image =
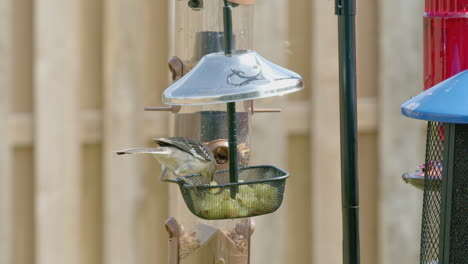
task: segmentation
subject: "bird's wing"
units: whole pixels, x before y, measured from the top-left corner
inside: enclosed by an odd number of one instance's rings
[[[166,150],[161,148],[134,148],[130,149],[127,149],[115,152],[119,155],[130,154],[137,154],[156,153],[161,153],[168,150]]]
[[[162,147],[167,146],[171,146],[188,153],[201,160],[204,161],[210,162],[214,160],[213,154],[202,142],[195,140],[186,138],[178,137],[168,137],[164,138],[158,138],[153,140]]]

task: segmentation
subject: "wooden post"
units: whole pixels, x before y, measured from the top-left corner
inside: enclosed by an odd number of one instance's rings
[[[161,170],[159,163],[152,156],[146,156],[142,167],[143,171],[142,192],[143,199],[136,213],[137,220],[136,225],[140,250],[139,264],[167,263],[167,246],[167,234],[164,228],[164,224],[168,217],[168,184],[160,181],[159,177]],[[142,104],[145,106],[160,105],[162,93],[169,85],[169,71],[167,66],[169,43],[168,37],[170,33],[168,29],[168,6],[170,1],[159,1],[145,0],[142,26],[144,33],[141,41],[144,54],[144,60],[141,68],[143,81],[142,85],[144,96]],[[146,112],[142,111],[138,113],[146,120],[144,124],[144,146],[156,147],[153,138],[169,136],[168,121],[171,113],[163,112]]]
[[[326,1],[316,1],[311,5],[310,14],[312,18],[312,51],[311,58],[313,62],[310,87],[312,87],[310,104],[311,118],[310,126],[311,148],[311,160],[310,175],[312,182],[311,190],[312,214],[311,243],[312,263],[342,263],[342,234],[340,191],[340,140],[338,72],[337,22],[334,14],[333,3]]]
[[[164,221],[167,217],[167,184],[159,182],[159,165],[152,157],[132,156],[125,157],[114,155],[114,151],[130,147],[156,146],[149,139],[167,135],[167,122],[149,123],[145,125],[144,116],[169,115],[165,113],[143,113],[144,106],[159,104],[160,95],[167,84],[167,42],[167,3],[143,0],[131,1],[108,1],[104,2],[105,23],[104,56],[104,130],[103,134],[104,190],[105,207],[104,212],[104,263],[118,264],[147,263],[162,263],[166,261],[167,252],[166,237],[164,230]],[[156,128],[149,134],[144,132],[145,127]],[[165,120],[163,117],[149,120]]]
[[[103,234],[103,224],[106,224],[102,220],[103,211],[102,158],[102,148],[101,144],[102,134],[102,117],[100,112],[102,105],[102,95],[103,51],[102,47],[103,19],[102,0],[80,0],[81,8],[80,12],[81,26],[80,36],[81,50],[81,59],[80,68],[82,72],[80,82],[80,113],[81,129],[80,129],[82,168],[80,189],[81,194],[80,231],[81,263],[92,264],[102,264]]]
[[[423,88],[422,79],[422,27],[423,1],[407,1],[403,0],[391,1],[380,0],[378,5],[380,11],[379,32],[383,32],[380,36],[380,78],[379,93],[381,97],[379,105],[380,109],[379,125],[380,165],[380,175],[379,220],[379,225],[378,229],[380,241],[378,263],[384,264],[397,263],[417,263],[419,258],[420,230],[420,223],[422,192],[405,184],[401,179],[402,173],[414,171],[418,165],[424,162],[424,152],[422,132],[422,122],[403,117],[400,112],[400,105],[409,98],[421,92]],[[394,14],[399,14],[397,19]]]
[[[0,0],[0,223],[0,264],[7,264],[12,263],[12,240],[13,236],[12,215],[12,197],[11,150],[9,136],[8,121],[10,109],[9,100],[10,96],[9,92],[11,81],[10,82],[11,75],[10,71],[11,63],[11,56],[10,37],[12,28],[10,23],[11,5],[11,0]]]
[[[65,263],[74,264],[82,263],[80,257],[80,178],[81,174],[80,157],[79,116],[79,96],[80,60],[81,54],[80,47],[79,20],[80,2],[69,2],[57,0],[46,0],[35,6],[34,16],[36,49],[35,96],[34,100],[35,112],[35,141],[36,211],[36,264],[43,264]]]

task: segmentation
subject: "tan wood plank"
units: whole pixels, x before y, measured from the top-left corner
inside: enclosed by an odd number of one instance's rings
[[[311,235],[312,239],[310,247],[312,256],[312,263],[342,263],[342,232],[340,188],[340,158],[338,74],[337,19],[334,13],[334,3],[327,1],[315,1],[310,8],[312,18],[312,52],[311,57],[313,64],[317,67],[312,67],[311,72],[312,88],[310,100],[311,112],[310,132],[311,162],[310,172],[311,182],[311,203],[313,208],[311,226]]]
[[[11,53],[10,36],[12,29],[10,21],[11,7],[11,0],[0,0],[0,223],[0,264],[7,264],[12,263],[12,240],[13,234],[12,211],[13,203],[11,195],[12,195],[11,150],[9,137],[8,122],[7,123],[10,110],[9,100],[10,96],[11,74],[10,70],[11,66]]]
[[[269,60],[283,66],[287,66],[287,56],[285,48],[285,44],[288,37],[288,2],[280,0],[272,0],[270,1],[258,1],[255,6],[254,19],[254,45],[257,52]],[[271,164],[286,169],[287,163],[287,133],[284,114],[256,114],[252,119],[252,164]],[[286,263],[286,231],[287,219],[286,203],[279,210],[272,214],[255,218],[256,225],[256,229],[252,238],[251,253],[251,263],[256,264],[264,263],[277,264]],[[262,108],[282,106],[286,99],[285,97],[276,97],[273,98],[256,101],[255,105]]]
[[[310,35],[312,23],[311,22],[312,18],[309,13],[310,6],[313,2],[309,0],[295,0],[293,1],[288,1],[288,37],[284,44],[287,55],[287,68],[294,71],[302,76],[305,86],[302,91],[288,95],[288,99],[297,100],[301,100],[305,98],[309,98],[311,89],[310,69],[313,64],[311,57],[311,51],[310,47],[312,42]]]
[[[311,112],[309,110],[310,106],[308,101],[296,100],[292,100],[287,102],[282,110],[282,114],[285,115],[286,128],[289,135],[297,135],[308,134],[310,126],[309,124]],[[376,97],[366,97],[364,98],[360,97],[357,105],[358,121],[358,133],[373,133],[377,132],[379,111]]]
[[[13,223],[12,228],[13,232],[11,254],[11,263],[18,264],[27,264],[35,262],[35,212],[34,191],[35,187],[34,172],[34,156],[33,149],[29,146],[25,148],[16,146],[12,143],[12,137],[10,137],[10,144],[13,154],[12,158],[11,191],[12,203],[13,209],[11,213]],[[10,93],[9,98],[10,115],[15,114],[31,113],[34,107],[33,102],[33,59],[33,4],[31,0],[20,0],[11,2],[10,24],[14,25],[10,33],[11,55],[12,59],[10,68],[11,80],[9,85]],[[10,135],[20,134],[24,131],[9,131]],[[32,128],[28,131],[32,134],[34,130]]]
[[[102,251],[103,247],[102,242],[103,212],[102,214],[103,205],[102,182],[102,153],[101,145],[95,144],[85,144],[82,149],[82,163],[83,167],[82,172],[81,190],[82,194],[81,207],[81,229],[80,238],[82,242],[82,253],[83,263],[90,264],[102,264]]]
[[[373,264],[378,263],[378,250],[379,244],[377,228],[378,224],[378,204],[377,200],[379,189],[377,188],[379,179],[378,174],[379,149],[378,146],[378,117],[379,113],[378,102],[378,62],[378,41],[379,33],[386,34],[378,31],[378,22],[377,1],[371,0],[361,0],[357,6],[356,26],[357,79],[358,109],[358,130],[359,134],[358,141],[358,164],[360,195],[360,230],[361,264]]]
[[[378,139],[377,133],[374,132],[370,133],[360,133],[358,139],[359,143],[358,156],[360,197],[360,235],[361,257],[361,264],[377,264],[379,243],[378,236],[378,200],[374,197],[378,197],[379,189],[377,187],[379,183],[378,170],[379,162],[378,147],[377,143]]]
[[[46,0],[35,6],[34,15],[35,59],[35,96],[34,100],[35,118],[35,175],[36,179],[35,202],[36,236],[36,264],[81,263],[80,240],[80,202],[81,196],[80,189],[81,167],[80,159],[79,114],[80,62],[81,55],[80,44],[80,7],[79,2],[70,2],[55,0]]]
[[[363,98],[374,97],[378,95],[378,73],[377,75],[378,67],[379,54],[378,45],[378,39],[380,34],[386,34],[383,32],[379,31],[378,16],[378,12],[375,11],[379,9],[378,2],[374,0],[360,0],[357,5],[356,26],[356,44],[357,66],[357,75],[358,73],[357,83],[358,97]]]
[[[11,145],[18,147],[28,146],[32,146],[34,139],[34,121],[33,114],[29,113],[12,113],[7,120],[10,137]],[[101,110],[80,110],[80,137],[83,144],[96,144],[101,143],[103,137],[102,132],[103,129],[101,125],[103,121]],[[162,127],[168,127],[167,113],[152,113],[142,113],[144,120],[145,126],[143,134],[145,138],[161,137],[166,135],[166,133],[160,131]]]
[[[121,263],[130,264],[135,263],[160,263],[159,256],[164,257],[167,253],[165,249],[165,241],[161,237],[164,232],[164,219],[158,215],[157,206],[165,207],[163,197],[156,206],[153,191],[150,187],[160,183],[156,182],[157,176],[150,173],[147,165],[152,157],[119,157],[113,154],[113,151],[124,148],[149,145],[149,138],[145,138],[144,129],[144,115],[143,108],[146,102],[145,97],[150,95],[145,93],[149,86],[158,87],[147,74],[150,69],[154,69],[148,61],[162,59],[149,56],[148,49],[152,42],[153,36],[147,33],[155,29],[154,35],[159,33],[149,21],[152,19],[148,12],[155,11],[155,7],[146,0],[130,1],[118,0],[120,1],[104,1],[105,32],[104,47],[104,107],[103,118],[104,126],[103,130],[104,194],[105,207],[104,212],[104,251],[103,255],[104,263],[116,264]],[[152,136],[161,135],[165,128],[165,122],[161,122],[159,127],[153,132]],[[159,72],[151,72],[155,75],[164,74]],[[165,7],[158,6],[162,13]],[[163,41],[165,37],[161,37],[157,41]]]
[[[401,179],[402,173],[414,170],[424,160],[422,126],[423,122],[403,117],[400,112],[400,104],[422,91],[422,27],[423,1],[410,2],[399,0],[396,1],[379,1],[379,32],[385,32],[380,35],[379,48],[381,55],[379,61],[380,74],[379,89],[380,100],[379,107],[379,138],[380,156],[379,187],[381,191],[378,199],[379,217],[380,221],[378,228],[380,242],[378,263],[384,264],[397,263],[417,263],[419,258],[420,228],[420,223],[422,192],[405,184]],[[398,13],[398,20],[393,14]]]
[[[34,108],[33,93],[34,69],[34,41],[33,0],[18,0],[12,1],[11,20],[14,29],[11,33],[10,38],[12,42],[11,50],[13,59],[11,63],[12,67],[11,86],[12,88],[10,98],[11,102],[10,107],[10,111],[17,113],[28,113],[33,112]]]
[[[310,187],[311,179],[309,171],[310,169],[310,147],[309,149],[310,141],[308,133],[301,135],[290,135],[288,147],[288,162],[290,177],[287,181],[286,187],[287,191],[284,202],[287,204],[288,225],[287,226],[287,248],[285,248],[287,256],[287,263],[311,263],[311,259],[310,244],[312,239],[310,235],[311,233],[311,221],[313,210],[310,197]]]
[[[82,263],[91,264],[103,264],[103,255],[102,251],[103,247],[103,222],[102,211],[103,207],[102,168],[102,145],[100,144],[102,137],[102,112],[99,110],[102,108],[103,78],[103,51],[102,47],[103,39],[103,19],[102,0],[81,0],[81,9],[80,16],[82,20],[81,24],[80,41],[82,51],[81,56],[81,66],[82,74],[80,91],[79,95],[80,105],[80,138],[82,143],[81,152],[82,165],[81,186],[81,213],[80,217],[81,223],[80,229],[81,229],[80,237],[81,245]]]
[[[12,197],[14,202],[13,219],[13,225],[14,235],[12,241],[13,245],[12,250],[12,264],[26,264],[35,263],[35,230],[34,191],[35,187],[34,172],[34,168],[33,164],[34,160],[34,153],[32,147],[22,147],[20,148],[15,148],[13,156],[13,173],[14,177],[12,178],[13,186],[13,193]]]
[[[379,110],[378,101],[377,97],[358,97],[357,109],[358,121],[357,119],[358,131],[360,133],[376,133],[378,128],[378,124]],[[357,76],[365,75],[363,73]],[[372,72],[368,73],[372,75]]]
[[[167,241],[168,237],[164,227],[166,221],[169,216],[168,209],[168,184],[159,181],[160,164],[151,156],[145,157],[142,169],[143,176],[142,180],[142,200],[136,212],[137,222],[137,232],[141,253],[138,264],[167,263],[168,257]],[[168,6],[170,1],[159,1],[145,0],[142,16],[144,17],[142,29],[144,36],[141,41],[144,52],[143,65],[139,68],[142,72],[143,97],[143,106],[161,105],[162,92],[169,86],[169,73],[167,62],[170,56],[169,51],[169,29]],[[156,146],[152,138],[168,136],[168,121],[171,113],[141,112],[144,122],[143,127],[145,146]]]

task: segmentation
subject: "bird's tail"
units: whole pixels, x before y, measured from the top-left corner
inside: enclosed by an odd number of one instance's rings
[[[127,149],[119,151],[116,151],[116,154],[120,155],[129,154],[163,154],[167,152],[168,151],[166,148],[158,147],[156,148],[135,148]]]

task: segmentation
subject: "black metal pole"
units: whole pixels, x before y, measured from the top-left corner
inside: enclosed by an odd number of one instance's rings
[[[360,264],[359,216],[359,194],[357,164],[357,125],[356,80],[356,61],[355,26],[356,0],[335,0],[335,12],[338,17],[339,57],[340,107],[340,113],[341,163],[341,179],[343,231],[343,264]]]
[[[236,107],[235,102],[228,102],[227,105],[228,129],[229,158],[229,165],[230,181],[231,183],[238,182],[238,173],[237,144],[236,129],[237,131],[236,118]],[[232,27],[232,12],[227,0],[224,0],[223,14],[224,22],[224,41],[225,55],[230,56],[233,51],[233,44],[232,40],[233,36]],[[231,190],[231,194],[232,198],[235,198],[237,191],[236,185]]]

